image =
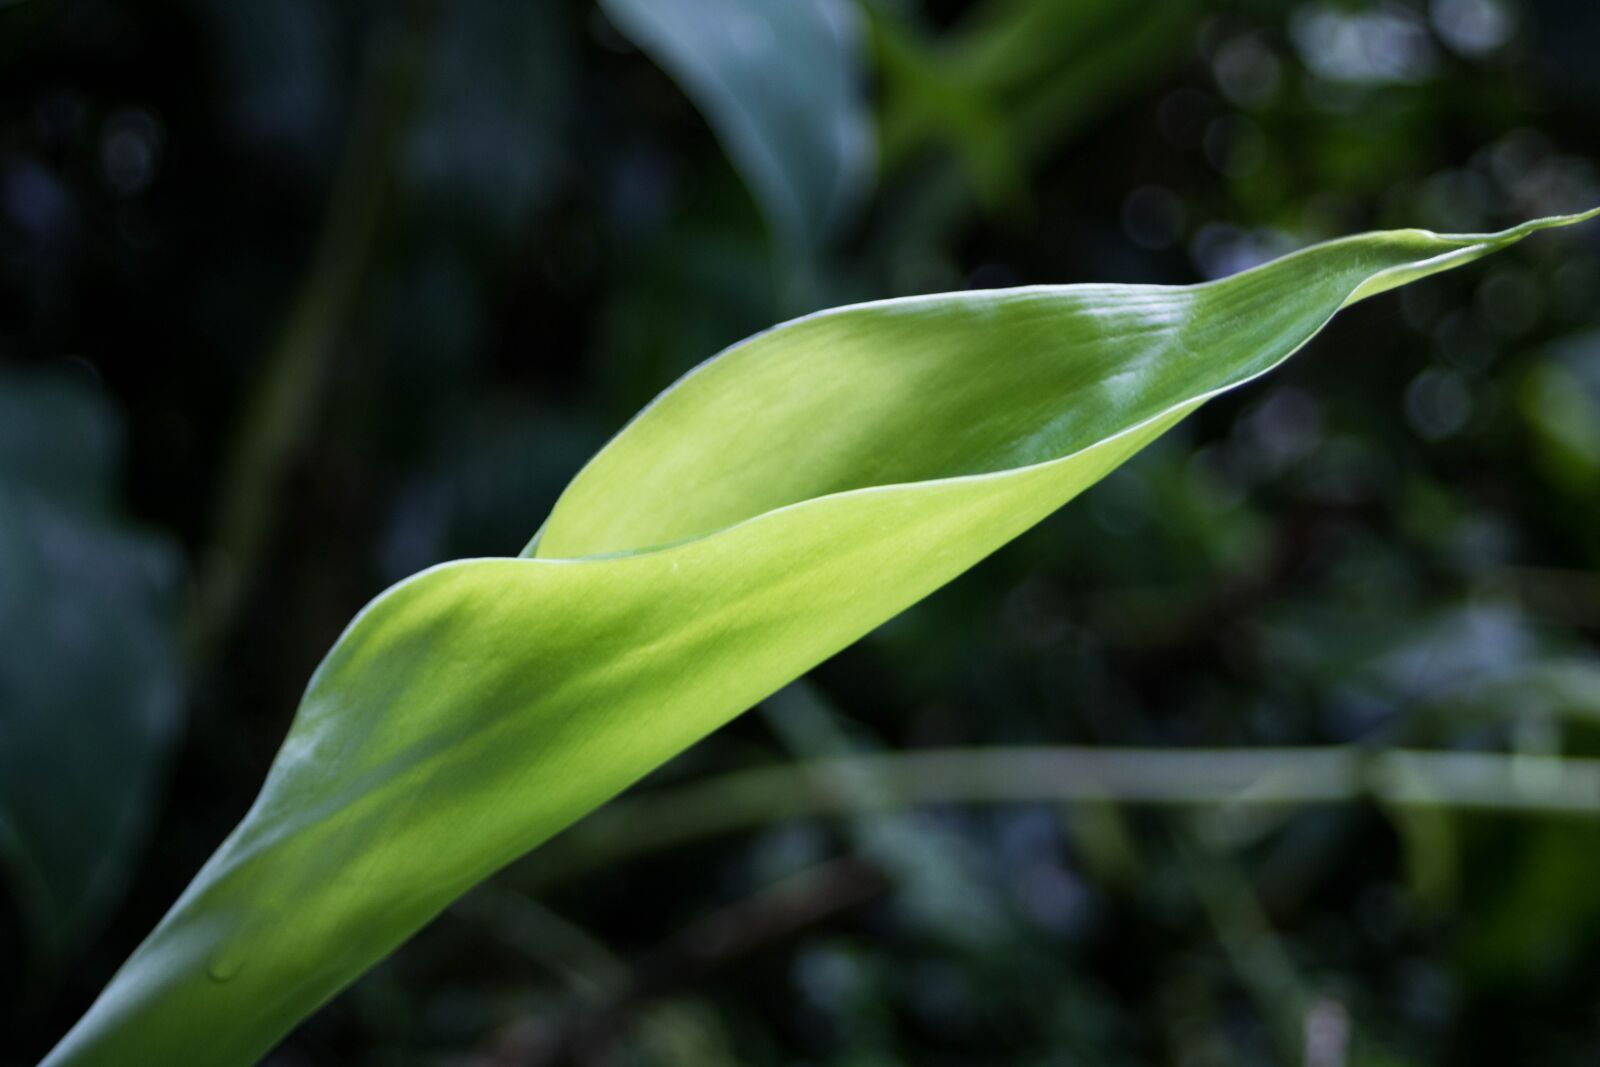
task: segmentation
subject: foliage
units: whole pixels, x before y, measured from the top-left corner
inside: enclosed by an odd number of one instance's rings
[[[8,372],[94,396],[121,430],[87,523],[153,549],[134,584],[88,586],[105,539],[51,538],[62,581],[119,603],[149,651],[93,714],[136,726],[139,691],[184,707],[185,733],[149,732],[102,783],[136,783],[115,826],[96,805],[41,807],[62,842],[116,841],[74,921],[51,928],[14,879],[0,887],[0,1060],[32,1063],[65,1031],[249,805],[307,676],[357,608],[383,587],[438,560],[501,553],[520,542],[611,428],[705,354],[798,312],[882,296],[1084,279],[1182,283],[1223,276],[1335,234],[1406,224],[1469,232],[1595,204],[1595,6],[1582,0],[1212,0],[1135,5],[1019,0],[846,2],[844,100],[873,107],[875,184],[825,232],[781,237],[716,105],[659,46],[585,2],[373,5],[69,2],[0,4],[0,351]],[[1599,923],[1580,886],[1592,878],[1594,564],[1596,245],[1578,230],[1351,310],[1309,358],[1213,402],[1062,513],[665,767],[607,821],[584,822],[455,907],[282,1044],[284,1062],[1295,1062],[1314,1033],[1325,1063],[1589,1063]],[[2,578],[7,641],[0,760],[26,721],[58,723],[74,681]],[[756,794],[837,759],[853,772],[812,803]],[[1017,783],[1000,806],[979,771],[1018,746],[1057,762],[994,763]],[[139,683],[163,677],[179,605],[189,654],[180,686]],[[46,781],[74,750],[37,734],[26,766]],[[141,810],[156,814],[143,865],[128,866]],[[801,50],[779,49],[772,84],[808,84],[782,65]],[[1035,774],[1076,767],[1071,790]]]
[[[259,799],[166,918],[46,1064],[112,1064],[130,1059],[224,1065],[253,1063],[302,1017],[472,885],[583,815],[698,739],[957,575],[1088,487],[1214,395],[1259,375],[1298,350],[1343,306],[1505,248],[1536,229],[1592,218],[1599,210],[1485,236],[1443,237],[1419,230],[1379,233],[1314,247],[1221,282],[1185,288],[1090,286],[966,293],[860,305],[801,318],[736,346],[682,378],[612,440],[568,487],[522,559],[444,563],[398,585],[363,609],[316,672]]]
[[[0,747],[0,852],[32,938],[28,965],[38,974],[59,966],[75,941],[95,929],[144,832],[153,792],[173,738],[182,695],[180,667],[170,628],[176,563],[168,545],[127,525],[113,508],[112,469],[117,446],[116,424],[104,397],[81,381],[14,376],[0,382],[0,568],[7,586],[0,602],[7,639],[0,651],[0,692],[6,693],[6,743]]]

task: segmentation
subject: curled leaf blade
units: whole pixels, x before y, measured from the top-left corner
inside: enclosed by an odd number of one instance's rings
[[[1350,302],[1495,251],[1540,228],[1580,221],[1596,213],[1538,221],[1497,235],[1373,234],[1316,246],[1233,278],[1194,287],[1068,286],[887,301],[816,314],[756,336],[693,371],[639,415],[577,475],[522,558],[448,562],[400,583],[362,610],[312,678],[294,725],[254,807],[47,1064],[252,1063],[284,1033],[472,885],[582,816],[679,751],[976,563],[1101,478],[1207,400],[1281,364]]]

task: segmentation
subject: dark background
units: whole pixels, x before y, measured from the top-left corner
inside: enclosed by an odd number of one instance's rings
[[[1312,2],[1020,0],[792,3],[833,29],[832,69],[788,36],[749,95],[719,100],[678,77],[732,27],[714,20],[675,52],[589,4],[13,0],[0,6],[0,871],[0,1062],[30,1064],[66,1029],[250,803],[313,666],[357,608],[391,582],[440,559],[516,553],[585,456],[676,375],[741,336],[817,306],[910,293],[1031,283],[1206,280],[1327,236],[1390,225],[1472,232],[1600,203],[1600,8],[1590,0]],[[1600,715],[1600,227],[1592,224],[1352,309],[1282,372],[1216,402],[1057,517],[669,766],[634,794],[669,824],[729,773],[845,752],[1022,745],[1134,747],[1129,793],[1076,802],[917,804],[836,814],[704,834],[682,813],[682,845],[648,852],[640,837],[570,834],[468,898],[287,1040],[272,1064],[1304,1064],[1308,1067],[1600,1062],[1600,791],[1554,805],[1553,776],[1593,785]],[[1149,805],[1173,748],[1426,749],[1492,767],[1486,788],[1422,782],[1428,805],[1361,796],[1324,806]],[[796,186],[837,193],[831,209],[784,207],[746,165],[750,134],[726,115],[774,86],[799,89],[766,117]],[[756,30],[774,5],[748,0]]]

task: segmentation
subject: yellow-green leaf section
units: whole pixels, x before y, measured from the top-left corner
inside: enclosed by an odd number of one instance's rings
[[[649,406],[577,475],[522,558],[463,560],[428,569],[385,592],[358,615],[318,669],[256,804],[46,1064],[245,1065],[462,893],[720,725],[959,574],[1094,483],[1209,398],[1271,369],[1307,342],[1343,305],[1504,248],[1535,230],[1591,218],[1597,212],[1536,221],[1492,236],[1388,231],[1318,245],[1221,282],[1189,287],[1085,285],[952,294],[868,304],[810,315],[744,341],[693,371]]]

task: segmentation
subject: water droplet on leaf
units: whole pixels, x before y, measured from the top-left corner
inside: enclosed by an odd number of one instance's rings
[[[245,959],[243,952],[231,947],[225,947],[212,954],[207,963],[207,975],[216,982],[227,982],[237,976],[244,967]]]

